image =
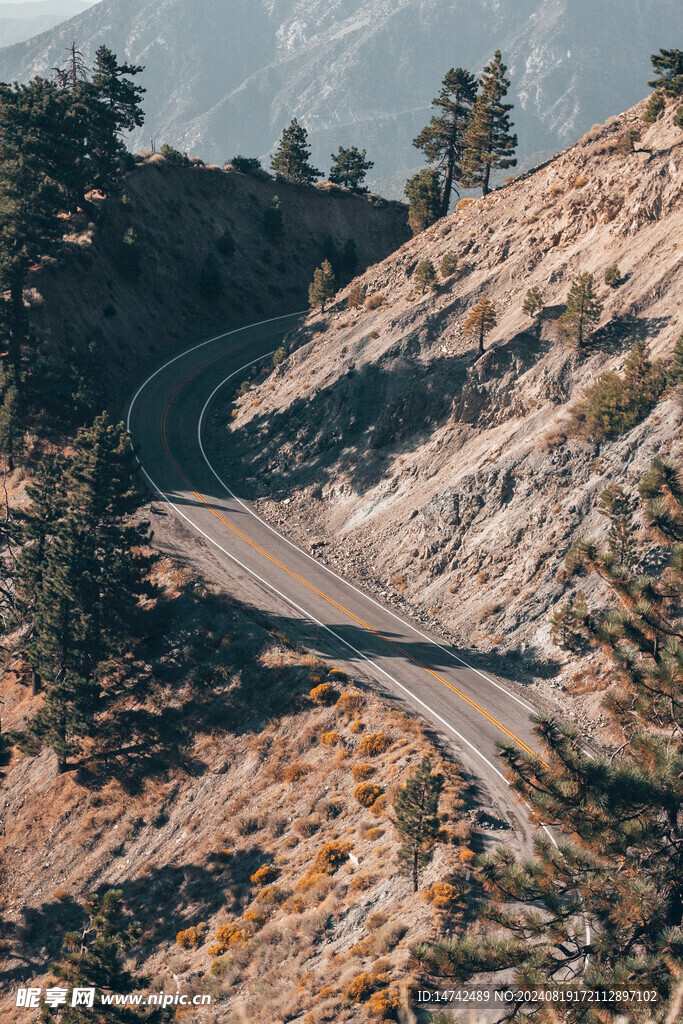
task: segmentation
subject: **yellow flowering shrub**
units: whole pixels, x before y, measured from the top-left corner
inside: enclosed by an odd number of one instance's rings
[[[375,771],[375,767],[371,764],[367,762],[362,762],[353,766],[351,771],[353,779],[359,782],[367,780]]]
[[[366,1000],[375,990],[377,982],[374,976],[368,973],[362,973],[353,980],[346,990],[345,994],[348,999],[354,1002],[361,1002]]]
[[[382,1021],[398,1021],[398,1013],[401,1008],[402,1003],[400,995],[397,991],[390,989],[386,989],[381,991],[373,993],[370,997],[368,1004],[368,1011],[370,1016]]]
[[[381,787],[374,783],[366,782],[357,786],[354,791],[354,797],[360,805],[368,808],[372,806],[377,799],[382,793]]]
[[[272,864],[264,864],[255,871],[250,877],[250,881],[255,885],[262,886],[267,885],[272,882],[278,877],[279,873],[278,869]]]
[[[336,731],[332,730],[321,735],[321,741],[323,744],[333,746],[339,743],[339,735]]]
[[[331,684],[327,683],[323,683],[311,689],[309,696],[313,702],[322,705],[330,705],[336,702],[338,696],[337,692]]]
[[[370,734],[362,739],[359,745],[359,753],[369,756],[375,756],[385,752],[388,748],[391,741],[389,736],[382,732]]]
[[[312,769],[312,767],[308,762],[295,762],[287,767],[284,772],[284,780],[289,783],[295,782],[306,776]]]

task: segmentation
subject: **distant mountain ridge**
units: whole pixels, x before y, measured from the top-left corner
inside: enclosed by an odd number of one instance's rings
[[[84,12],[91,4],[86,0],[39,0],[32,2],[6,2],[0,1],[0,47],[8,46],[28,39],[53,27],[67,19]]]
[[[237,153],[264,155],[271,151],[282,127],[296,114],[310,130],[315,164],[326,171],[337,144],[365,146],[374,162],[376,179],[421,164],[410,141],[428,119],[430,103],[447,68],[460,64],[478,72],[498,46],[509,66],[521,156],[562,148],[593,124],[632,105],[646,92],[650,54],[683,35],[683,10],[679,0],[469,0],[309,0],[175,0],[103,0],[93,8],[37,38],[0,51],[0,80],[24,79],[53,67],[74,38],[88,57],[103,40],[128,58],[145,65],[147,125],[131,138],[134,148],[147,148],[152,137],[217,163]]]

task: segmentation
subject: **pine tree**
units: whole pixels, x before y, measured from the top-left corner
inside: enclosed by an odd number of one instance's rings
[[[438,173],[435,169],[426,168],[413,176],[406,184],[404,192],[409,201],[409,224],[415,236],[439,219],[442,203],[440,182]]]
[[[544,298],[542,290],[537,286],[533,286],[527,290],[526,296],[522,308],[523,312],[534,320],[544,309]]]
[[[147,523],[134,524],[128,518],[141,501],[133,479],[137,470],[129,436],[121,424],[111,424],[103,413],[89,430],[81,431],[75,442],[75,454],[61,491],[52,474],[43,473],[27,518],[26,556],[22,554],[20,591],[25,599],[32,582],[35,587],[32,634],[28,654],[32,668],[46,686],[44,705],[31,724],[31,734],[56,752],[60,770],[65,770],[70,756],[78,750],[81,738],[94,733],[97,716],[107,709],[101,686],[101,666],[118,651],[121,641],[132,634],[139,598],[153,593],[148,575],[155,559],[144,551],[150,541]],[[44,521],[50,509],[56,518],[51,524]]]
[[[436,287],[437,277],[436,270],[432,261],[427,259],[419,262],[415,271],[414,279],[416,286],[422,295],[428,289],[432,290]]]
[[[418,950],[424,969],[463,980],[483,971],[513,969],[513,983],[524,989],[655,989],[658,993],[657,1020],[667,1017],[666,1006],[683,973],[683,623],[678,595],[683,594],[683,481],[673,460],[657,458],[639,488],[642,516],[651,539],[650,556],[668,550],[667,564],[657,569],[657,558],[645,558],[649,572],[625,573],[614,557],[587,540],[571,551],[570,570],[598,576],[611,597],[591,612],[585,628],[612,665],[612,685],[603,702],[616,742],[611,755],[590,757],[584,750],[582,731],[549,718],[538,718],[536,730],[543,747],[543,761],[507,745],[500,752],[515,789],[558,837],[559,849],[544,835],[537,838],[534,860],[520,860],[510,849],[501,849],[481,862],[476,876],[486,899],[481,908],[482,921],[491,923],[495,934],[482,940],[454,939]],[[623,1009],[603,1004],[598,1008],[564,1001],[561,1014],[568,1024],[591,1024],[621,1016]],[[628,1011],[634,1020],[652,1019],[650,1010],[632,1003]]]
[[[616,564],[630,570],[634,565],[637,547],[635,535],[635,528],[632,503],[618,484],[610,484],[600,495],[598,509],[599,513],[609,519],[610,525],[608,536],[608,548],[610,555],[615,559]]]
[[[580,274],[572,283],[567,299],[566,310],[558,320],[556,324],[558,331],[562,334],[574,340],[580,348],[584,344],[586,333],[590,326],[599,322],[602,312],[602,304],[596,296],[594,290],[593,276],[589,273],[585,272]]]
[[[7,387],[0,405],[0,454],[5,460],[8,471],[13,471],[15,464],[15,457],[19,454],[22,434],[19,413],[19,393],[16,384],[12,383]]]
[[[438,812],[439,799],[444,783],[443,774],[432,774],[430,759],[425,757],[419,766],[413,770],[405,785],[399,791],[394,802],[394,816],[393,823],[401,840],[398,856],[400,870],[412,879],[413,891],[419,891],[419,871],[432,860],[435,845],[440,841],[441,830]]]
[[[508,116],[514,105],[503,103],[511,82],[505,77],[508,68],[502,61],[501,51],[496,51],[493,61],[485,67],[479,83],[480,92],[474,104],[471,118],[466,134],[466,144],[463,171],[463,182],[468,187],[482,186],[482,195],[488,195],[491,171],[495,169],[504,169],[516,166],[514,155],[517,144],[517,135],[511,134],[512,124]]]
[[[81,930],[67,933],[64,937],[62,958],[50,966],[53,977],[49,984],[69,988],[95,988],[97,993],[114,994],[134,993],[148,986],[151,978],[133,974],[127,964],[142,935],[142,928],[125,909],[122,890],[109,889],[100,894],[92,893],[84,904],[89,923]],[[95,1016],[104,1024],[133,1024],[144,1021],[148,1024],[168,1024],[175,1019],[175,1011],[170,1008],[143,1009],[113,1005],[95,1010],[66,1006],[52,1010],[46,1007],[40,1019],[47,1024],[85,1024]]]
[[[441,194],[440,217],[448,214],[454,184],[460,180],[465,147],[465,137],[472,115],[472,108],[477,92],[476,78],[463,68],[449,69],[444,79],[439,95],[432,102],[439,111],[413,142],[414,146],[423,151],[430,164],[436,164],[441,177]]]
[[[9,292],[8,324],[10,361],[17,367],[28,331],[24,303],[24,287],[29,266],[40,257],[48,254],[63,232],[63,221],[60,216],[68,201],[60,178],[69,153],[68,135],[65,131],[65,107],[57,86],[37,77],[25,86],[0,84],[0,293]]]
[[[329,260],[325,260],[320,267],[315,270],[313,280],[309,288],[309,300],[311,307],[319,306],[324,314],[327,301],[333,297],[336,289],[335,278],[332,267]]]
[[[494,304],[483,294],[476,304],[470,311],[463,326],[464,335],[477,341],[480,354],[484,354],[484,344],[486,336],[497,324],[497,313]]]
[[[356,146],[346,149],[340,146],[337,155],[332,154],[331,158],[333,162],[330,172],[329,179],[332,183],[342,186],[357,194],[367,193],[367,189],[363,184],[369,170],[374,166],[374,162],[367,160],[367,153],[364,148],[361,152]]]
[[[674,98],[683,96],[683,50],[677,49],[660,49],[659,53],[651,56],[651,61],[657,78],[648,83],[650,87],[660,91],[668,98]]]
[[[590,618],[585,598],[582,593],[578,593],[572,600],[566,602],[550,616],[551,636],[554,643],[565,650],[576,651],[580,649],[585,641],[586,635],[586,625]]]
[[[679,386],[683,385],[683,334],[681,334],[675,344],[673,358],[668,371],[670,383],[674,386]]]
[[[308,134],[305,128],[294,117],[288,127],[283,130],[276,152],[271,162],[271,167],[278,179],[293,183],[309,185],[313,184],[317,178],[321,177],[321,172],[317,170],[309,163],[311,152],[308,142]]]

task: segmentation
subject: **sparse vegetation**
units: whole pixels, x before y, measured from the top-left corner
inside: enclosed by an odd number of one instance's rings
[[[486,294],[482,296],[470,311],[463,325],[463,335],[476,341],[478,345],[479,353],[483,355],[485,338],[497,324],[497,310]]]
[[[583,272],[572,283],[567,299],[566,309],[556,323],[558,333],[563,337],[571,338],[581,348],[585,343],[587,333],[591,326],[599,322],[602,312],[602,304],[595,294],[593,278],[589,272]]]
[[[623,376],[613,372],[603,374],[585,390],[582,399],[572,407],[575,431],[579,436],[586,437],[598,442],[627,433],[647,416],[655,406],[666,386],[666,373],[662,363],[650,361],[648,345],[640,341],[635,343],[626,360]]]
[[[613,288],[618,287],[621,282],[621,273],[617,264],[612,264],[605,270],[604,281],[607,286]]]
[[[419,262],[415,272],[414,278],[416,286],[421,294],[424,294],[425,290],[434,290],[437,282],[437,276],[435,267],[431,260],[426,259]]]
[[[458,259],[455,253],[450,252],[445,254],[442,259],[440,266],[440,273],[442,278],[446,279],[454,274],[458,267]]]
[[[160,154],[165,162],[173,166],[190,166],[190,161],[186,152],[179,151],[169,144],[163,144],[160,150]]]

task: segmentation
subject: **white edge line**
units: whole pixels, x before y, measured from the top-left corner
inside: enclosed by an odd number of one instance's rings
[[[230,374],[216,387],[207,400],[200,415],[197,434],[199,446],[203,457],[210,471],[229,496],[271,532],[283,540],[291,547],[360,596],[366,599],[446,655],[468,669],[505,694],[529,712],[534,713],[538,710],[520,698],[503,686],[437,642],[407,621],[344,578],[340,576],[323,562],[316,559],[272,526],[236,495],[219,475],[207,457],[202,440],[202,430],[205,413],[216,395],[229,380],[262,359],[268,358],[273,353],[268,353]]]
[[[171,500],[170,496],[160,489],[142,465],[141,467],[144,475],[155,490],[174,510],[182,518],[199,534],[221,551],[227,558],[306,618],[321,627],[361,658],[367,662],[403,691],[415,702],[471,749],[507,786],[511,785],[499,769],[468,740],[444,719],[383,668],[356,648],[314,615],[299,605],[238,559],[198,526]]]

